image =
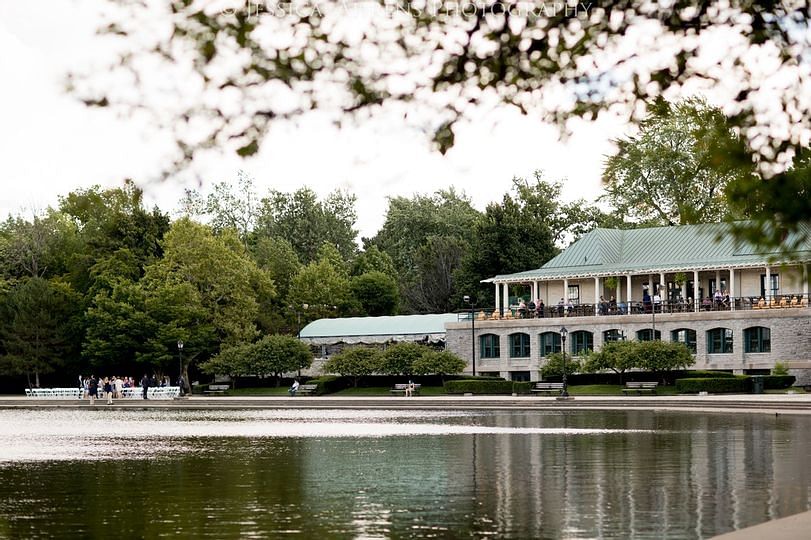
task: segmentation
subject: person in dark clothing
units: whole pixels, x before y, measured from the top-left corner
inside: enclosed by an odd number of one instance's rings
[[[148,375],[144,374],[143,378],[141,380],[141,384],[143,391],[143,399],[148,399],[148,389],[150,385],[150,381]]]
[[[97,396],[98,388],[98,381],[92,374],[90,380],[88,384],[88,394],[90,405],[94,405],[94,401]]]

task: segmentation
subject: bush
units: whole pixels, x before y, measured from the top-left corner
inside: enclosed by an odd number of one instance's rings
[[[676,389],[679,394],[686,394],[703,392],[714,393],[748,393],[751,389],[751,381],[750,377],[743,375],[737,375],[732,377],[710,378],[685,378],[676,380]]]
[[[349,382],[345,377],[329,376],[323,376],[316,378],[307,380],[305,384],[317,384],[315,395],[320,395],[333,393],[341,390],[349,386]]]
[[[764,387],[766,389],[783,389],[791,387],[796,382],[796,377],[789,375],[771,375],[763,377]]]
[[[468,379],[466,380],[458,380],[448,381],[444,384],[445,392],[449,394],[462,394],[466,393],[479,394],[497,394],[530,393],[531,382],[516,382],[497,379]]]
[[[684,378],[731,378],[738,377],[734,374],[729,372],[718,371],[698,370],[693,371],[689,371],[683,372]]]
[[[787,363],[780,362],[776,362],[772,370],[771,371],[771,375],[784,376],[789,374],[788,367]]]

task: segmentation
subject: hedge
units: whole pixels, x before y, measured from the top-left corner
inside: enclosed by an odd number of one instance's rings
[[[305,384],[316,384],[317,388],[314,395],[320,395],[333,393],[351,386],[351,382],[344,377],[334,376],[322,376],[317,378],[307,380]]]
[[[699,370],[695,370],[693,371],[685,371],[686,378],[712,378],[714,379],[719,378],[734,378],[738,376],[730,372],[719,371]]]
[[[681,394],[697,393],[701,392],[716,393],[747,393],[751,391],[751,380],[748,376],[742,375],[737,375],[733,377],[709,378],[685,378],[676,380],[675,384],[677,392]]]
[[[767,389],[783,389],[791,387],[796,382],[796,377],[789,375],[769,375],[767,376],[763,376],[764,388]]]
[[[467,380],[461,380],[447,381],[444,385],[445,392],[449,394],[462,394],[466,393],[479,394],[511,394],[514,392],[524,394],[530,393],[531,382],[516,382],[497,379],[490,380],[482,379],[469,379]]]

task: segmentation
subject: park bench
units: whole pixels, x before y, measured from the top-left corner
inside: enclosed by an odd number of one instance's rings
[[[406,383],[401,384],[395,384],[394,387],[389,391],[393,394],[400,394],[405,395],[406,390],[409,385]],[[419,394],[420,389],[422,384],[413,384],[413,394],[415,395]]]
[[[532,392],[541,393],[560,393],[563,389],[563,382],[538,382],[531,390]]]
[[[638,394],[645,392],[656,393],[657,382],[628,382],[622,390],[623,393],[626,394],[630,392],[635,392]]]
[[[317,384],[303,384],[298,387],[297,394],[308,395],[312,395],[316,394],[318,386]]]
[[[207,390],[204,391],[205,394],[224,394],[230,388],[230,384],[210,384]]]

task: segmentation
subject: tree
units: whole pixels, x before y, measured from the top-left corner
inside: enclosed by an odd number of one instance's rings
[[[401,342],[388,346],[382,355],[381,373],[389,375],[409,375],[414,373],[414,363],[427,353],[428,349],[423,345],[410,342]]]
[[[205,373],[215,375],[224,375],[228,376],[235,381],[240,376],[244,376],[252,372],[247,360],[251,346],[250,344],[242,344],[223,349],[219,352],[200,364],[200,369]]]
[[[278,298],[283,299],[287,297],[293,277],[299,272],[302,266],[295,251],[289,241],[283,238],[273,237],[262,237],[257,242],[253,250],[255,260],[258,266],[267,272],[274,283],[278,294]]]
[[[198,191],[186,189],[184,198],[181,202],[181,211],[188,216],[200,216],[207,217],[213,230],[217,232],[230,228],[236,231],[243,242],[247,245],[249,237],[253,232],[258,218],[260,202],[254,188],[253,179],[244,171],[240,170],[237,175],[236,185],[228,182],[221,182],[214,185],[212,192],[205,197]]]
[[[76,352],[72,346],[75,341],[71,336],[78,332],[80,311],[79,295],[66,283],[56,280],[47,280],[40,277],[29,277],[19,282],[6,295],[0,333],[0,340],[5,353],[0,359],[0,373],[23,374],[27,376],[29,386],[40,387],[40,375],[54,372],[58,368],[64,366]]]
[[[544,379],[551,378],[562,377],[564,372],[563,357],[562,353],[552,353],[547,356],[545,364],[541,367],[541,374]],[[576,357],[567,356],[566,361],[566,371],[567,377],[582,370],[580,359]]]
[[[336,120],[364,111],[368,116],[395,103],[414,103],[414,95],[432,95],[433,141],[442,153],[454,144],[454,123],[496,99],[525,114],[562,124],[571,117],[595,118],[602,110],[630,118],[653,99],[684,87],[718,85],[729,102],[730,118],[751,142],[751,151],[766,166],[778,162],[797,145],[802,132],[811,122],[811,106],[804,99],[808,83],[804,56],[811,39],[806,31],[811,9],[806,2],[675,3],[664,5],[634,0],[597,5],[551,6],[544,4],[516,5],[490,1],[468,9],[400,3],[374,5],[363,40],[348,39],[342,18],[349,16],[345,3],[322,4],[306,14],[293,9],[262,8],[261,2],[217,10],[202,2],[175,2],[159,11],[149,3],[132,4],[104,24],[105,38],[122,41],[114,46],[121,52],[100,75],[73,74],[71,90],[88,105],[153,108],[154,79],[194,81],[201,89],[192,100],[179,84],[159,120],[175,129],[178,167],[189,163],[198,153],[213,147],[227,148],[242,156],[255,155],[272,124],[317,108],[330,112]],[[156,35],[147,30],[158,13],[172,18],[167,32]],[[707,42],[723,48],[723,53],[690,61]],[[109,85],[110,76],[120,75],[134,84],[126,94]],[[777,95],[762,80],[775,75],[787,83]],[[775,101],[774,114],[762,114],[758,103]],[[781,133],[769,132],[768,127],[776,122],[788,127]],[[729,38],[719,46],[716,35],[721,28]],[[272,96],[293,94],[297,100],[267,99]],[[158,75],[148,70],[154,65],[166,66]],[[549,94],[566,95],[567,99],[552,99]],[[271,31],[279,40],[263,39]],[[225,102],[241,106],[222,107]]]
[[[444,376],[461,373],[467,366],[467,362],[455,354],[449,351],[439,351],[427,350],[421,357],[414,361],[413,366],[414,373],[421,375],[425,375],[434,374],[439,375],[444,384]]]
[[[34,215],[30,221],[26,220],[19,216],[8,218],[0,227],[0,273],[10,277],[47,277],[61,275],[67,271],[70,257],[76,249],[76,229],[61,213],[50,210],[42,215]]]
[[[751,163],[745,163],[745,146],[740,137],[734,134],[726,118],[719,109],[711,107],[703,99],[690,99],[672,105],[664,101],[657,102],[655,108],[641,124],[639,135],[616,141],[619,153],[608,158],[603,177],[607,192],[605,197],[618,214],[646,225],[678,225],[719,222],[728,218],[731,213],[725,193],[728,184],[738,179],[751,177],[754,173]]]
[[[382,251],[375,245],[369,245],[366,249],[357,256],[352,264],[351,275],[356,276],[371,272],[380,272],[393,278],[397,279],[397,273],[392,260],[388,254]]]
[[[263,200],[257,223],[257,237],[269,236],[283,238],[290,243],[301,261],[306,264],[319,259],[318,250],[325,243],[335,246],[343,260],[348,260],[356,250],[355,238],[358,232],[353,228],[356,220],[355,201],[354,195],[338,190],[331,193],[323,201],[319,201],[314,191],[305,187],[291,193],[273,191]]]
[[[447,313],[461,304],[461,296],[455,276],[461,267],[463,258],[468,249],[468,244],[457,236],[432,236],[427,238],[424,245],[420,247],[415,255],[416,271],[404,279],[403,295],[409,310],[421,313]]]
[[[583,370],[590,372],[595,372],[608,369],[620,375],[620,384],[622,384],[622,376],[628,370],[641,367],[641,360],[638,349],[639,342],[635,341],[619,341],[606,343],[599,352],[592,352],[588,357]]]
[[[398,284],[393,277],[378,271],[372,271],[352,278],[350,287],[352,295],[359,303],[366,315],[372,316],[395,315],[399,300]]]
[[[359,377],[371,375],[381,370],[381,355],[379,351],[375,349],[357,346],[346,349],[339,353],[334,355],[324,364],[323,369],[324,373],[338,373],[344,376],[348,376],[353,378],[353,386],[357,389]]]
[[[247,348],[246,361],[246,371],[262,377],[271,373],[276,379],[277,387],[280,383],[281,376],[285,373],[292,372],[309,367],[312,362],[312,355],[307,345],[292,336],[280,335],[272,335],[264,337],[259,341]]]
[[[687,368],[695,363],[695,359],[690,350],[684,343],[676,342],[666,342],[655,340],[651,341],[636,342],[637,353],[639,360],[639,367],[657,373],[665,373],[671,370]]]
[[[288,298],[289,302],[294,305],[308,304],[314,313],[323,312],[325,306],[335,306],[335,310],[330,311],[334,315],[350,313],[354,310],[350,289],[350,283],[342,261],[336,260],[334,256],[337,252],[325,250],[321,259],[310,263],[301,269],[291,282]],[[325,311],[329,312],[329,308]]]

